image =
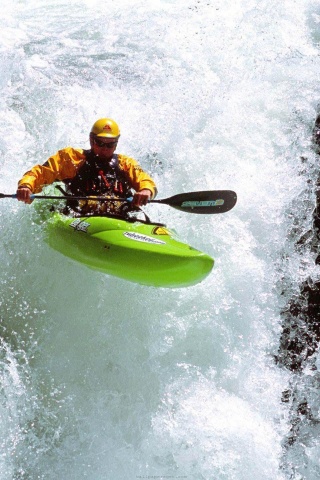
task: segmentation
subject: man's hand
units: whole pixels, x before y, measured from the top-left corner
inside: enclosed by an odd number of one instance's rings
[[[17,198],[19,201],[23,201],[24,203],[31,204],[33,200],[30,197],[32,193],[32,191],[27,187],[19,187],[16,192]]]
[[[148,189],[144,189],[140,191],[135,193],[133,199],[133,203],[132,201],[133,206],[138,207],[146,205],[148,203],[152,196],[152,192]]]

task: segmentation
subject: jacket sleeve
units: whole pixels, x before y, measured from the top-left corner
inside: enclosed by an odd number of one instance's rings
[[[144,189],[150,190],[152,194],[152,198],[156,197],[157,192],[157,188],[155,183],[153,179],[144,171],[137,161],[132,158],[119,154],[118,156],[119,160],[119,164],[122,170],[126,173],[128,180],[135,191],[138,192]]]
[[[34,193],[40,192],[45,185],[49,185],[56,181],[63,180],[69,178],[73,178],[76,174],[78,170],[85,160],[85,156],[83,150],[74,149],[70,147],[60,150],[54,155],[49,158],[43,165],[36,165],[27,172],[26,172],[18,183],[18,187],[25,186],[29,188]]]

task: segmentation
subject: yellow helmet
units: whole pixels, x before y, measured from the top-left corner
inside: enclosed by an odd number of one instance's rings
[[[101,137],[114,138],[118,138],[120,135],[120,131],[119,127],[115,121],[110,118],[101,118],[94,123],[91,129],[91,134]]]

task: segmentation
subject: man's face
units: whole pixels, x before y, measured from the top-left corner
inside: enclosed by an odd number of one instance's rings
[[[91,139],[91,147],[95,155],[98,155],[100,158],[108,160],[111,158],[113,154],[116,149],[118,141],[118,138],[109,138],[105,137],[93,136]]]

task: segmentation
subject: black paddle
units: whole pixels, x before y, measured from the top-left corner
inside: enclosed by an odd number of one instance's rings
[[[201,191],[178,194],[165,199],[154,200],[150,200],[150,203],[158,203],[168,205],[176,209],[190,213],[203,214],[215,214],[227,212],[233,208],[237,201],[237,196],[235,192],[228,190],[217,190],[215,191]],[[100,197],[80,196],[63,196],[41,195],[35,195],[31,194],[31,199],[58,199],[81,200],[108,201],[129,201],[132,199],[124,199]],[[0,193],[0,198],[17,198],[16,194],[6,194]]]
[[[154,200],[150,201],[156,203],[166,204],[176,209],[191,213],[204,214],[214,214],[227,212],[233,208],[237,201],[237,196],[235,192],[227,190],[218,190],[214,191],[202,191],[179,194],[173,196],[166,199]]]

